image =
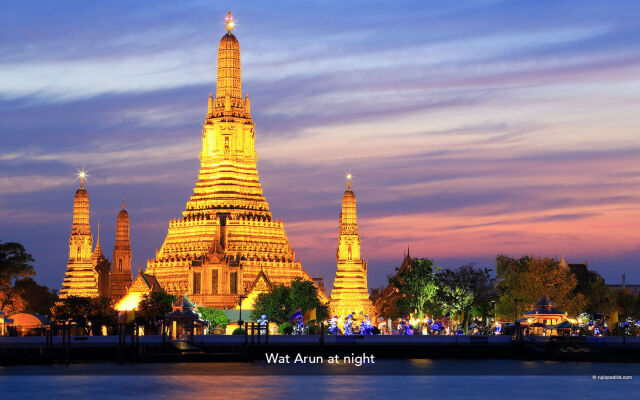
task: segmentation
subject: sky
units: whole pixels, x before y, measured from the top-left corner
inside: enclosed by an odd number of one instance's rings
[[[494,269],[496,254],[563,257],[569,262],[588,262],[611,283],[619,283],[624,272],[628,283],[640,282],[640,3],[628,1],[473,1],[318,1],[314,2],[184,1],[179,2],[113,1],[2,2],[0,13],[0,241],[20,241],[35,258],[36,280],[59,290],[66,267],[77,169],[86,168],[94,238],[99,220],[102,250],[110,258],[115,234],[116,215],[125,196],[131,221],[134,273],[162,245],[170,219],[179,217],[197,179],[202,127],[209,93],[215,91],[217,45],[224,32],[224,16],[229,8],[235,16],[242,57],[243,91],[250,94],[261,182],[275,219],[283,219],[291,245],[311,276],[324,277],[329,289],[335,273],[338,214],[347,171],[353,174],[364,259],[368,260],[369,287],[380,287],[400,263],[409,247],[412,257],[430,257],[447,269],[470,263]]]

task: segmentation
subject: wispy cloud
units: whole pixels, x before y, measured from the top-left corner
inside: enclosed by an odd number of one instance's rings
[[[261,182],[275,217],[284,219],[291,244],[313,275],[331,277],[334,272],[337,216],[346,171],[354,173],[365,258],[369,259],[372,285],[381,283],[410,244],[413,255],[429,255],[442,260],[490,260],[498,252],[596,257],[602,271],[616,277],[621,268],[628,268],[628,279],[640,279],[629,271],[637,261],[640,190],[640,119],[637,115],[640,74],[638,6],[575,1],[544,3],[526,1],[436,2],[427,7],[420,0],[391,3],[355,1],[331,5],[310,3],[294,8],[262,4],[234,5],[243,57],[243,90],[251,95]],[[75,169],[87,166],[93,219],[111,220],[124,195],[131,213],[135,264],[142,264],[163,241],[168,219],[179,216],[196,178],[207,94],[215,89],[216,53],[225,11],[218,4],[196,1],[150,6],[148,2],[113,2],[108,3],[2,4],[0,91],[0,239],[22,240],[35,255],[50,287],[58,287],[64,269]],[[113,226],[104,223],[103,248],[108,249]]]

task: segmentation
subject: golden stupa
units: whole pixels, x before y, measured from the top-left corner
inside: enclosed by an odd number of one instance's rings
[[[339,238],[337,252],[337,270],[331,295],[330,309],[331,315],[345,316],[352,313],[359,314],[359,313],[373,315],[375,310],[369,297],[367,282],[367,263],[361,259],[361,244],[357,221],[356,197],[351,188],[351,175],[347,175],[347,187],[342,198],[342,208],[339,218]]]
[[[194,191],[181,218],[170,221],[167,235],[161,248],[157,251],[154,259],[148,260],[146,272],[155,276],[164,290],[175,295],[186,294],[199,305],[221,308],[238,307],[242,298],[242,308],[250,308],[257,293],[268,290],[273,284],[286,284],[297,278],[313,281],[303,269],[288,241],[282,220],[274,220],[261,188],[256,164],[255,133],[248,96],[242,98],[239,42],[232,32],[234,22],[229,12],[227,16],[227,32],[220,41],[218,50],[217,83],[215,98],[210,94],[202,134],[201,166]],[[318,288],[320,296],[328,302],[326,295]]]
[[[63,299],[69,296],[81,296],[96,297],[99,295],[98,290],[98,277],[95,268],[95,263],[97,259],[102,253],[99,244],[96,247],[95,256],[92,250],[93,242],[89,220],[89,199],[87,191],[84,186],[85,172],[83,171],[79,174],[80,180],[80,185],[75,194],[74,200],[72,229],[69,241],[69,258],[65,275],[59,297]]]

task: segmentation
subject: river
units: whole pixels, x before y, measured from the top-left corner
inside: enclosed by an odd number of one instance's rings
[[[359,367],[352,364],[285,364],[271,365],[263,362],[251,363],[166,363],[126,364],[102,363],[42,366],[20,366],[0,367],[0,399],[121,399],[134,396],[138,399],[198,399],[221,398],[258,399],[306,399],[389,399],[433,397],[439,399],[536,399],[570,393],[572,398],[590,398],[596,395],[598,399],[640,398],[640,363],[594,363],[506,360],[378,360],[373,364],[364,364]]]

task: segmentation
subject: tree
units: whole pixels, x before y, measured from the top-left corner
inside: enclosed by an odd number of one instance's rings
[[[171,312],[173,308],[172,305],[177,299],[177,297],[169,294],[164,291],[155,291],[148,294],[144,294],[138,306],[137,315],[148,320],[155,320],[164,317],[165,314]]]
[[[449,311],[452,313],[463,312],[463,320],[462,325],[466,335],[468,331],[468,320],[473,307],[486,309],[493,295],[494,281],[489,274],[490,270],[486,268],[474,268],[473,265],[467,265],[454,270],[445,269],[436,275],[438,287],[435,298],[435,302],[440,304],[443,310]]]
[[[596,313],[599,313],[605,316],[610,314],[618,308],[618,305],[616,301],[616,294],[613,289],[606,285],[605,281],[600,275],[590,282],[589,286],[585,288],[584,296],[585,300],[585,308],[588,313],[592,315]]]
[[[36,281],[31,278],[23,278],[25,279],[16,280],[13,290],[15,294],[21,298],[24,305],[22,312],[31,313],[35,313],[45,315],[50,315],[51,309],[54,305],[58,297],[55,290],[50,290],[47,286],[39,285]]]
[[[257,319],[264,314],[271,321],[278,323],[286,322],[294,311],[301,307],[303,313],[315,308],[318,320],[325,319],[328,315],[328,311],[326,306],[321,304],[318,294],[317,289],[312,282],[298,278],[291,282],[290,286],[282,285],[274,285],[270,292],[262,293],[258,294],[253,306],[251,317]]]
[[[202,318],[210,322],[212,327],[217,327],[226,328],[230,321],[226,314],[222,310],[218,309],[214,309],[207,307],[201,306],[203,307],[198,307],[198,312],[202,314]]]
[[[254,303],[251,318],[256,320],[263,314],[268,316],[268,319],[277,323],[287,322],[292,311],[289,301],[290,288],[284,285],[274,285],[270,292],[259,293]]]
[[[91,297],[69,296],[56,303],[52,309],[53,318],[60,323],[74,323],[88,334],[91,332],[97,333],[102,325],[107,325],[115,322],[116,312],[111,305],[111,299],[104,297]]]
[[[433,260],[425,258],[413,258],[406,268],[400,269],[396,268],[396,275],[389,277],[389,283],[395,287],[400,295],[396,303],[397,311],[405,315],[414,312],[420,317],[422,317],[426,305],[435,295],[437,288],[434,271]],[[439,271],[439,266],[434,269]]]
[[[289,303],[291,312],[301,307],[303,313],[311,310],[316,309],[316,317],[318,320],[322,320],[328,317],[328,311],[327,307],[321,304],[318,294],[318,290],[314,284],[310,281],[297,278],[291,282],[289,298]]]
[[[35,261],[31,254],[27,253],[22,244],[14,242],[0,243],[0,310],[9,315],[21,311],[24,306],[21,299],[13,289],[14,282],[18,279],[33,276],[35,273],[32,265],[28,263]]]
[[[580,293],[574,293],[577,283],[576,278],[570,270],[559,265],[559,261],[547,257],[539,258],[532,256],[525,256],[518,259],[511,258],[500,254],[497,258],[497,288],[499,296],[498,302],[496,307],[497,313],[503,317],[512,318],[516,315],[520,315],[527,310],[545,294],[561,309],[573,315],[577,315],[582,311],[584,304],[584,296]],[[518,298],[518,309],[514,307]]]
[[[618,307],[619,315],[621,320],[628,318],[628,317],[633,318],[637,317],[640,313],[640,297],[636,295],[633,295],[627,291],[623,290],[615,290],[616,302]]]

